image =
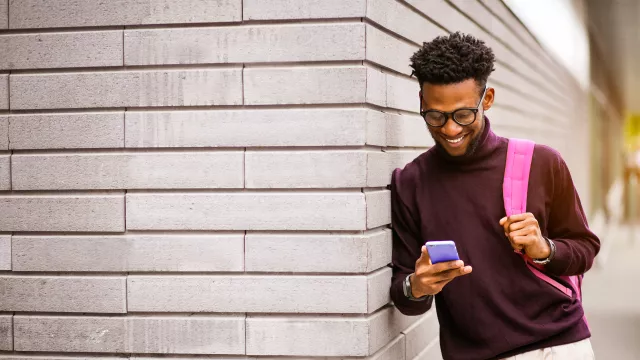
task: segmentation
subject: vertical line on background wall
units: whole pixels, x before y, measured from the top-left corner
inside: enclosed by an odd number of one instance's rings
[[[126,113],[128,109],[129,108],[125,107],[124,110],[122,117],[123,141],[122,146],[123,150],[126,150],[127,146],[126,139],[127,139],[126,130]]]
[[[245,103],[245,70],[246,64],[243,63],[241,71],[241,80],[242,100],[242,104],[244,107]]]
[[[364,23],[364,18],[361,18],[361,22],[363,23],[364,27],[364,58],[362,63],[364,66],[365,61],[367,58],[367,26],[365,22]],[[366,12],[366,9],[365,10]]]
[[[16,312],[14,312],[13,311],[11,320],[12,334],[11,338],[12,340],[12,351],[15,351],[15,318]]]
[[[123,26],[122,39],[122,65],[124,68],[125,64],[125,36],[126,26]]]

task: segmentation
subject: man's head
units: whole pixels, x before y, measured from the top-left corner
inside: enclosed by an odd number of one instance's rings
[[[454,33],[447,36],[440,36],[422,46],[411,58],[411,66],[421,86],[419,94],[421,103],[421,113],[427,122],[430,133],[438,145],[445,149],[450,156],[460,156],[473,153],[484,129],[484,111],[488,110],[493,104],[495,92],[493,88],[486,88],[488,77],[494,70],[495,57],[492,50],[481,41],[469,35]],[[453,119],[454,111],[457,122]]]

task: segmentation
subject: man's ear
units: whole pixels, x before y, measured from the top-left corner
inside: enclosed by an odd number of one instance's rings
[[[490,87],[487,90],[483,103],[483,108],[485,111],[490,109],[492,106],[495,100],[495,89]]]

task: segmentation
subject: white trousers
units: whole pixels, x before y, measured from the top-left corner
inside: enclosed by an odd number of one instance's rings
[[[564,345],[551,347],[533,351],[507,358],[504,360],[594,360],[595,356],[592,349],[591,343],[589,339],[586,339],[581,341]]]

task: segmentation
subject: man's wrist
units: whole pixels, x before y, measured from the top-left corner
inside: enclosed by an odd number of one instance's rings
[[[546,241],[546,242],[549,248],[549,253],[547,257],[546,258],[538,259],[533,259],[533,262],[537,264],[544,265],[545,265],[552,261],[555,256],[556,251],[556,247],[554,242],[551,240],[545,237],[542,238]]]
[[[405,279],[403,283],[403,288],[404,294],[409,300],[418,301],[422,301],[428,298],[429,296],[430,295],[426,295],[416,294],[412,282],[414,273],[408,275]],[[419,295],[420,296],[415,296],[415,295]]]

